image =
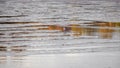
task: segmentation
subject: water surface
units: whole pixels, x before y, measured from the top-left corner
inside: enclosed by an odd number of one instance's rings
[[[60,1],[56,0],[53,1],[49,0],[24,0],[26,1],[20,0],[0,0],[0,68],[54,68],[119,68],[120,66],[119,58],[120,56],[119,54],[120,50],[120,14],[120,3],[118,0],[114,1],[107,0],[97,1],[93,0],[85,1],[87,0],[82,1],[78,0],[65,0]]]

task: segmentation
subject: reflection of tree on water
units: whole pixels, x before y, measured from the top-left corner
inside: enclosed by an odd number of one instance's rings
[[[10,46],[12,47],[4,46],[0,46],[0,52],[15,52],[17,53],[21,52],[26,51],[26,47],[28,46]]]
[[[0,51],[7,51],[7,47],[5,46],[0,46]]]
[[[94,23],[90,23],[96,26],[109,27],[120,27],[120,22],[92,22]]]
[[[114,29],[104,28],[105,27],[120,27],[120,23],[116,22],[105,22],[97,23],[98,22],[94,23],[96,26],[99,26],[103,28],[99,28],[98,31],[100,35],[101,38],[112,38],[113,32],[115,32],[115,30]]]
[[[76,35],[77,33],[77,37],[79,32],[79,37],[81,35],[92,36],[93,35],[94,37],[94,33],[98,33],[99,34],[101,38],[112,38],[112,33],[116,30],[113,29],[105,28],[104,27],[116,27],[120,27],[120,23],[106,22],[98,22],[100,23],[97,22],[93,23],[89,23],[92,24],[93,27],[95,26],[99,27],[103,27],[104,28],[99,28],[89,28],[83,27],[79,25],[79,28],[77,24],[75,27],[75,25],[71,27],[73,29],[71,30],[75,32]]]
[[[59,30],[63,32],[64,31],[68,31],[66,30],[67,28],[67,27],[56,25],[50,25],[49,28],[49,30]]]
[[[10,56],[4,55],[6,56],[0,56],[0,64],[6,64],[15,63],[15,61],[16,59],[18,63],[19,62],[21,63],[23,62],[18,60],[27,60],[25,58],[25,56]]]
[[[8,63],[9,65],[9,61],[14,60],[24,60],[24,57],[21,55],[18,54],[26,51],[26,47],[28,46],[10,46],[12,47],[4,46],[0,46],[0,54],[1,52],[0,57],[0,64],[4,64]],[[18,53],[16,56],[16,54],[12,56],[7,55],[7,53],[11,53],[9,54],[13,53],[11,52]]]
[[[19,52],[17,53],[21,52],[26,51],[26,47],[28,46],[23,45],[25,46],[13,46],[11,47],[11,51],[15,52]]]
[[[85,28],[79,25],[74,24],[72,25],[71,26],[71,31],[75,33],[72,34],[75,36],[92,36],[93,34],[96,30],[92,28]]]
[[[112,33],[115,31],[112,29],[102,29],[102,28],[98,30],[100,34],[101,37],[104,38],[112,38]]]
[[[6,59],[7,61],[7,56],[0,56],[0,64],[8,63],[7,62]]]
[[[1,31],[0,35],[1,39],[0,42],[4,44],[5,43],[5,45],[2,46],[1,44],[0,49],[0,53],[5,53],[4,55],[10,54],[11,55],[27,55],[29,53],[29,49],[26,48],[29,47],[25,45],[34,45],[32,44],[28,44],[29,42],[31,43],[35,41],[35,42],[38,41],[44,41],[46,42],[47,39],[47,41],[58,40],[56,41],[62,40],[66,41],[67,38],[67,40],[72,39],[72,40],[76,39],[80,39],[85,38],[85,40],[88,40],[88,38],[98,38],[109,39],[114,38],[114,36],[117,34],[119,34],[119,32],[116,32],[116,29],[119,30],[120,30],[119,27],[120,27],[120,23],[110,22],[94,22],[75,24],[69,24],[66,26],[59,25],[55,24],[52,24],[48,25],[50,24],[37,23],[31,22],[30,24],[26,22],[27,23],[22,22],[24,23],[17,22],[19,23],[12,22],[14,23],[8,23],[13,25],[15,24],[19,24],[22,26],[11,27],[10,26],[2,27],[1,28],[1,29],[5,29]],[[21,44],[21,41],[29,41],[24,43],[26,44],[20,45],[19,44]],[[10,33],[6,35],[5,32],[7,32]],[[6,46],[8,45],[8,43],[12,46]],[[10,30],[6,28],[10,27]],[[14,42],[18,42],[19,43],[17,46],[17,43]],[[45,44],[43,43],[39,45],[43,45]],[[73,45],[73,44],[69,43],[71,44],[69,44],[67,45]],[[46,44],[48,45],[50,43],[45,43]],[[4,30],[5,30],[7,31],[4,32]],[[7,24],[6,22],[5,26]],[[115,35],[114,35],[112,34],[114,33]],[[12,29],[15,28],[14,30]],[[117,33],[116,34],[115,33],[115,32]],[[52,45],[51,43],[50,45]],[[67,44],[65,44],[66,46]],[[17,31],[19,32],[16,32]],[[7,45],[6,44],[7,43]]]
[[[88,24],[92,24],[90,25],[87,26],[95,27],[93,26],[102,27],[104,28],[94,28],[84,27],[82,25],[78,24],[71,24],[66,27],[57,25],[52,25],[48,26],[48,29],[51,30],[59,30],[63,32],[70,31],[74,32],[73,33],[73,36],[94,36],[96,32],[97,33],[99,34],[97,35],[101,37],[99,38],[112,38],[112,33],[116,31],[113,29],[105,28],[103,27],[120,27],[120,23],[118,22],[94,22],[92,23],[92,22]]]

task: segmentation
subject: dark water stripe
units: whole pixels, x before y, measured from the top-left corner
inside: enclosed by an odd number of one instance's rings
[[[33,23],[37,23],[35,22],[0,22],[0,24],[26,24]]]
[[[0,18],[7,18],[18,17],[24,17],[28,15],[23,15],[11,16],[1,16],[0,14]]]
[[[20,55],[25,56],[30,55],[43,54],[63,54],[76,53],[87,53],[100,52],[114,52],[112,51],[116,52],[114,51],[120,51],[120,47],[119,46],[117,47],[103,47],[89,48],[75,48],[71,49],[67,48],[61,49],[52,49],[48,50],[50,49],[38,50],[35,51],[31,50],[27,51],[29,50],[19,50],[17,51],[18,50],[14,50],[10,52],[9,51],[9,56],[22,56]],[[0,57],[1,56],[5,55],[8,56],[8,53],[4,53],[1,55],[0,53]]]

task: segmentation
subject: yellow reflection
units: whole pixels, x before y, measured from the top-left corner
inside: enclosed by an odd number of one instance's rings
[[[84,29],[80,27],[79,26],[81,25],[73,24],[71,26],[71,30],[73,33],[74,31],[73,36],[81,36],[83,33]]]
[[[85,34],[85,35],[92,36],[93,34],[96,30],[97,29],[91,28],[85,28],[85,32],[84,30]]]
[[[120,22],[95,22],[91,24],[95,25],[93,26],[97,26],[108,27],[120,27]]]
[[[50,25],[49,28],[49,30],[57,30],[64,31],[64,27],[56,25]]]
[[[82,35],[88,36],[92,36],[93,34],[93,32],[97,31],[93,28],[86,28],[76,24],[72,24],[74,25],[71,25],[71,31],[74,32],[74,36],[84,36]]]
[[[112,38],[112,32],[114,32],[114,30],[112,29],[104,29],[102,28],[97,31],[99,32],[101,37],[104,38]]]
[[[98,26],[104,27],[103,28],[99,28],[98,31],[100,33],[100,37],[103,38],[112,38],[112,34],[115,30],[107,28],[104,28],[105,27],[118,27],[120,24],[120,23],[114,22],[103,22],[99,23],[94,23]]]
[[[101,38],[112,38],[112,33],[116,31],[115,30],[111,28],[112,29],[108,29],[111,27],[115,27],[119,28],[120,26],[120,22],[107,22],[98,21],[94,22],[90,22],[86,24],[86,26],[87,27],[82,27],[82,25],[78,24],[70,24],[67,26],[53,25],[47,25],[43,24],[45,25],[41,24],[34,26],[36,25],[33,26],[37,28],[39,29],[37,30],[58,30],[62,32],[66,32],[70,31],[73,32],[73,36],[94,36],[94,33],[98,33]],[[13,22],[10,24],[27,24],[31,22],[29,22]],[[97,27],[99,28],[88,28],[87,26],[92,27],[96,26]],[[0,49],[0,50],[4,50],[3,51],[6,49]],[[105,27],[110,27],[108,28],[103,28]],[[35,24],[39,24],[37,23],[33,23]],[[31,26],[28,27],[32,27],[33,25]],[[15,49],[12,50],[15,51]],[[31,23],[33,24],[32,22]]]
[[[64,30],[64,32],[67,31],[72,31],[73,32],[73,36],[84,36],[82,35],[88,36],[92,36],[95,32],[100,34],[100,37],[103,38],[112,38],[112,34],[115,30],[107,28],[104,28],[105,27],[120,27],[120,22],[91,22],[87,24],[92,24],[87,26],[95,27],[94,26],[100,27],[104,27],[102,28],[91,28],[83,27],[79,24],[71,24],[65,27],[64,26],[54,25],[49,25],[48,28],[50,30],[59,30],[63,32]]]

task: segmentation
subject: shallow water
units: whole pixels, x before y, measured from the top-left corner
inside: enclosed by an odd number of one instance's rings
[[[103,0],[99,1],[89,0],[90,1],[82,0],[69,0],[71,1],[63,0],[32,0],[33,1],[28,0],[22,1],[24,0],[11,0],[9,1],[5,1],[7,2],[0,3],[0,21],[5,22],[11,22],[15,21],[16,22],[20,21],[28,22],[32,21],[33,22],[39,22],[37,21],[44,23],[59,23],[63,24],[74,23],[81,23],[82,20],[93,21],[103,21],[116,22],[120,22],[119,15],[120,17],[120,2],[118,1],[107,1]],[[73,20],[74,18],[74,21],[70,21]]]
[[[37,55],[21,56],[8,56],[0,57],[0,67],[3,68],[9,68],[7,67],[12,68],[35,68],[33,67],[37,68],[41,68],[39,67],[46,68],[81,68],[79,67],[86,68],[118,68],[120,67],[119,63],[120,64],[119,58],[120,56],[119,54],[120,52],[110,52],[106,53],[88,53],[72,54],[53,54]]]
[[[120,49],[120,45],[119,47],[120,41],[120,37],[119,39],[120,33],[120,23],[118,22],[94,22],[75,24],[62,25],[58,24],[47,24],[36,22],[1,22],[0,24],[2,25],[0,28],[0,40],[1,48],[0,46],[1,53],[0,55],[24,55],[43,54],[49,54],[53,53],[57,54],[62,53],[72,53],[91,52],[97,52],[119,51]]]
[[[65,1],[64,0],[60,1],[54,0],[55,1],[47,0],[31,0],[33,1],[28,0],[22,1],[24,0],[3,0],[5,1],[0,0],[0,68],[9,68],[7,67],[14,68],[62,68],[118,68],[120,67],[119,56],[120,58],[119,52],[120,54],[120,15],[120,2],[116,0],[117,1],[106,1],[108,0],[102,1],[90,1],[92,0],[86,1],[81,1],[77,0]]]

